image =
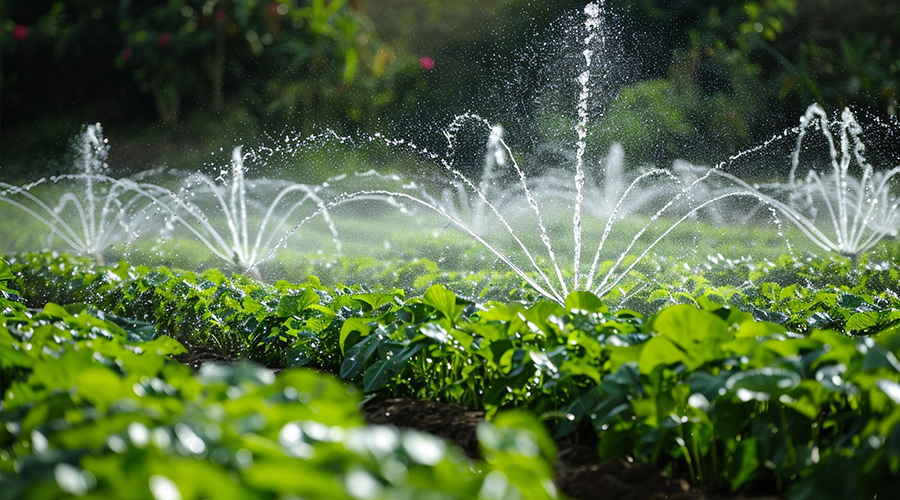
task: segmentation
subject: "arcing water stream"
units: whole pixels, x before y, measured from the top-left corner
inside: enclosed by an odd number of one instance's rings
[[[586,5],[578,46],[583,59],[576,71],[575,138],[571,172],[550,171],[538,176],[523,165],[521,152],[507,142],[503,128],[471,112],[455,117],[444,132],[448,153],[442,154],[384,134],[349,138],[330,131],[304,138],[286,137],[281,145],[243,153],[235,147],[230,164],[215,178],[197,171],[178,187],[171,189],[139,179],[114,179],[105,172],[107,145],[98,126],[86,127],[79,150],[81,173],[49,178],[21,187],[0,183],[0,200],[34,218],[75,252],[100,256],[109,246],[146,236],[153,221],[161,218],[169,228],[183,228],[222,261],[239,270],[258,274],[260,265],[288,246],[293,235],[312,220],[324,219],[338,252],[340,223],[331,214],[340,207],[373,200],[402,208],[419,207],[439,217],[482,246],[541,295],[561,303],[571,291],[587,290],[601,296],[617,288],[679,225],[728,200],[741,200],[745,207],[766,208],[782,235],[780,214],[821,248],[853,256],[870,249],[885,236],[895,235],[900,218],[898,198],[891,193],[891,180],[900,169],[878,172],[865,160],[860,125],[847,110],[838,124],[829,121],[823,109],[812,105],[797,128],[783,131],[762,144],[729,157],[713,167],[654,168],[631,174],[623,168],[625,152],[614,144],[601,168],[600,180],[590,175],[588,158],[591,119],[602,119],[602,114],[589,112],[596,85],[604,85],[608,69],[597,61],[607,49],[604,3]],[[360,149],[375,145],[420,158],[426,183],[411,182],[400,176],[368,172],[349,177],[345,173],[316,186],[285,181],[245,179],[247,159],[264,164],[277,154],[290,156],[305,148],[317,148],[329,142]],[[729,165],[796,136],[787,183],[755,186],[728,172]],[[472,180],[455,162],[454,152],[463,127],[476,127],[486,135],[486,152],[480,180]],[[820,128],[829,146],[832,167],[828,175],[811,168],[805,179],[799,179],[801,146],[810,126]],[[556,214],[571,209],[571,240],[560,239]],[[626,225],[617,250],[607,248],[615,229]],[[582,251],[589,245],[597,245],[588,269],[583,268]],[[430,195],[435,179],[447,180],[441,196]],[[74,182],[84,187],[58,195],[59,188]],[[862,175],[858,179],[850,173],[854,159]],[[836,235],[830,238],[823,227],[823,217]],[[559,257],[571,251],[571,268]],[[839,148],[830,129],[839,128]],[[42,198],[45,194],[57,196],[55,204]],[[350,179],[366,183],[351,189]]]

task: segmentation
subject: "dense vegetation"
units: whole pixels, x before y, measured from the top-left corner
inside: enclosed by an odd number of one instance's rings
[[[893,290],[899,273],[892,264],[854,267],[847,261],[783,259],[760,270],[726,262],[695,278],[695,287],[664,283],[638,300],[657,311],[612,310],[589,292],[572,292],[564,306],[546,301],[473,303],[436,284],[412,298],[402,291],[369,291],[357,286],[325,286],[317,280],[269,285],[212,270],[201,274],[120,264],[103,268],[81,258],[36,254],[11,258],[3,268],[2,368],[2,483],[18,496],[97,493],[114,498],[138,484],[150,485],[141,497],[176,487],[184,497],[291,493],[313,498],[394,498],[432,488],[451,498],[493,497],[484,492],[492,470],[500,470],[528,498],[552,497],[554,490],[548,487],[555,440],[596,443],[601,459],[620,457],[658,465],[688,477],[695,486],[721,491],[777,491],[798,498],[882,497],[897,487],[900,431],[900,299]],[[367,397],[407,396],[483,408],[494,425],[479,431],[485,460],[472,467],[442,441],[363,425],[355,408],[359,392],[300,366],[340,376]],[[213,352],[218,360],[249,359],[281,371],[277,374],[248,364],[204,364],[197,375],[173,360],[185,347],[195,354]],[[743,274],[756,285],[742,290],[715,284],[717,274]],[[308,471],[319,480],[295,482],[286,469]],[[389,456],[402,460],[403,475],[390,468]]]
[[[433,437],[418,433],[364,425],[357,409],[360,393],[328,376],[302,368],[274,373],[254,365],[206,365],[197,373],[171,359],[186,349],[171,337],[156,334],[154,326],[106,314],[83,304],[64,307],[49,302],[40,311],[26,309],[12,283],[15,277],[5,263],[0,266],[0,389],[3,393],[0,415],[5,424],[0,434],[0,482],[4,498],[61,498],[89,495],[93,498],[252,498],[300,495],[306,498],[417,498],[438,492],[441,498],[503,497],[514,493],[519,498],[556,498],[549,467],[554,451],[552,442],[534,418],[520,412],[503,415],[479,429],[484,460],[470,465],[458,450]],[[505,479],[497,485],[496,474]]]

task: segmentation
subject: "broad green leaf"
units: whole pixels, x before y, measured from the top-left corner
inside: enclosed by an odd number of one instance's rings
[[[530,350],[529,355],[536,368],[537,368],[547,375],[554,376],[559,373],[559,368],[553,363],[545,352]]]
[[[847,369],[846,365],[840,364],[835,364],[819,368],[815,374],[815,378],[822,386],[831,391],[841,393],[847,392],[849,385],[844,379]]]
[[[423,296],[422,302],[434,308],[445,316],[448,320],[455,321],[457,316],[462,309],[457,307],[455,295],[440,284],[436,284],[428,288]]]
[[[385,386],[394,375],[396,375],[402,371],[406,362],[424,348],[424,344],[417,344],[408,346],[398,353],[388,359],[375,362],[365,371],[363,379],[363,390],[368,393],[375,391]]]
[[[382,342],[380,336],[376,334],[372,334],[365,337],[346,351],[345,356],[340,369],[340,376],[344,379],[349,379],[356,376],[374,354]]]
[[[510,349],[504,352],[500,359],[499,364],[500,369],[504,372],[507,377],[513,378],[523,373],[526,364],[524,361],[529,352],[524,349],[519,348],[515,349]]]
[[[775,311],[769,311],[753,307],[753,316],[756,321],[763,322],[769,322],[781,325],[790,320],[790,316],[781,312]]]
[[[863,371],[869,372],[881,369],[886,369],[896,373],[900,373],[900,362],[894,354],[879,344],[875,344],[867,349],[863,361]]]
[[[183,345],[171,337],[165,336],[160,336],[151,341],[140,344],[140,348],[146,352],[161,356],[175,356],[189,352]]]
[[[642,351],[645,346],[643,343],[636,345],[614,346],[607,346],[606,349],[609,354],[608,364],[606,368],[614,374],[622,366],[627,363],[633,363],[637,365]]]
[[[548,301],[542,300],[537,302],[531,307],[519,312],[519,319],[525,321],[531,331],[535,328],[548,335],[553,333],[552,328],[547,324],[551,322],[553,317],[558,317],[565,314],[565,310],[556,303]]]
[[[659,366],[668,366],[680,363],[687,363],[689,359],[687,353],[667,337],[658,336],[653,338],[645,344],[640,352],[638,360],[638,366],[641,373],[648,374],[652,372]]]
[[[720,390],[724,388],[728,377],[727,372],[714,375],[706,371],[700,371],[692,372],[688,380],[688,383],[692,392],[703,395],[708,401],[712,401],[719,396]]]
[[[766,321],[754,321],[746,321],[740,324],[734,335],[738,338],[756,337],[755,338],[767,337],[771,335],[784,333],[787,330],[779,324]]]
[[[593,409],[591,413],[592,423],[600,438],[603,439],[609,424],[615,417],[630,410],[632,405],[623,394],[622,396],[608,397],[600,401]]]
[[[362,293],[358,294],[352,294],[353,299],[367,304],[372,310],[376,310],[389,303],[393,303],[396,298],[396,295],[392,293]]]
[[[878,325],[880,318],[880,314],[877,312],[871,311],[873,312],[862,312],[851,315],[847,320],[845,326],[848,333],[869,329]]]
[[[421,334],[435,341],[440,344],[447,344],[451,342],[452,337],[442,325],[437,322],[431,322],[423,325],[419,330]]]
[[[779,300],[783,301],[789,299],[798,297],[798,288],[797,284],[792,284],[782,289],[779,295]]]
[[[835,328],[839,323],[826,312],[815,312],[808,317],[807,322],[811,329],[830,329]]]
[[[318,294],[313,289],[305,289],[299,294],[286,294],[281,296],[276,311],[276,316],[283,318],[289,317],[298,314],[312,305],[318,304],[320,299]]]
[[[573,291],[566,297],[564,305],[565,309],[569,311],[578,310],[591,313],[607,313],[608,309],[599,297],[592,293],[587,291]]]
[[[730,332],[725,321],[715,314],[687,305],[675,305],[664,310],[651,319],[650,328],[659,335],[646,344],[638,362],[642,373],[649,373],[658,365],[682,362],[690,369],[694,369],[710,361],[723,357],[722,344],[733,339],[735,334]]]
[[[128,333],[128,341],[135,342],[147,342],[153,340],[156,336],[156,328],[155,323],[127,318],[109,314],[105,314],[105,320],[118,326]]]
[[[790,391],[800,383],[800,377],[796,372],[776,367],[763,367],[736,373],[726,380],[725,388],[736,395],[742,401],[768,401]]]
[[[374,324],[371,318],[363,318],[353,317],[345,320],[341,328],[339,339],[339,346],[342,353],[346,354],[348,348],[347,344],[350,336],[353,333],[357,334],[356,338],[368,336],[374,327]]]
[[[652,330],[671,339],[676,343],[683,346],[693,342],[722,341],[730,340],[732,336],[727,330],[727,325],[724,320],[712,313],[687,305],[675,305],[665,309],[651,319],[651,326]]]
[[[462,349],[466,351],[471,351],[474,340],[474,337],[466,331],[461,330],[457,328],[452,328],[449,333],[453,338],[459,345]]]
[[[731,456],[727,466],[728,470],[727,476],[731,487],[731,491],[734,492],[749,481],[756,475],[760,465],[758,457],[757,438],[753,437],[747,437],[742,439],[739,446],[737,446],[736,453]]]
[[[613,396],[643,395],[644,391],[637,365],[634,363],[629,363],[621,366],[616,372],[604,377],[601,385],[601,389],[604,395]]]
[[[0,282],[10,281],[15,279],[15,275],[12,272],[8,264],[4,259],[0,259]]]
[[[51,318],[62,319],[66,319],[71,317],[71,314],[63,307],[59,305],[53,303],[49,303],[44,306],[40,314],[47,316]]]
[[[848,293],[840,293],[837,297],[836,305],[841,308],[852,309],[856,310],[860,312],[873,309],[872,304],[868,303],[864,298]]]
[[[900,405],[900,384],[894,381],[886,379],[877,379],[876,386],[884,392],[896,405]]]

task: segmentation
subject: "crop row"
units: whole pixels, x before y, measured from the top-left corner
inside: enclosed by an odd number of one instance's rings
[[[458,450],[429,435],[364,424],[358,410],[360,391],[329,376],[301,368],[274,373],[252,364],[206,365],[196,374],[171,358],[186,349],[171,337],[154,335],[82,306],[63,307],[49,302],[39,311],[28,310],[17,299],[20,294],[7,284],[14,277],[0,260],[0,422],[0,490],[3,498],[177,498],[273,498],[291,495],[312,499],[429,498],[502,498],[547,499],[557,497],[551,478],[554,447],[542,426],[527,414],[511,412],[478,427],[483,459],[472,463]]]

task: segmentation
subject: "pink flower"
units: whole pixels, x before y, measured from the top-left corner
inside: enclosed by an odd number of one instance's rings
[[[171,42],[171,36],[167,33],[162,33],[158,38],[158,45],[162,47],[164,47],[168,46]]]
[[[431,57],[427,56],[425,56],[420,59],[420,65],[423,69],[428,70],[432,70],[434,67],[434,61]]]
[[[133,53],[130,49],[126,48],[125,50],[124,48],[120,54],[120,58],[124,61],[127,61],[132,59],[133,55]]]
[[[269,14],[273,15],[278,14],[278,9],[280,4],[277,2],[270,2],[268,5],[268,10]]]
[[[28,35],[29,31],[28,27],[23,25],[16,25],[12,32],[13,36],[17,41],[21,41],[25,39]]]
[[[212,15],[212,19],[217,22],[221,22],[225,20],[226,16],[224,10],[215,10]]]

